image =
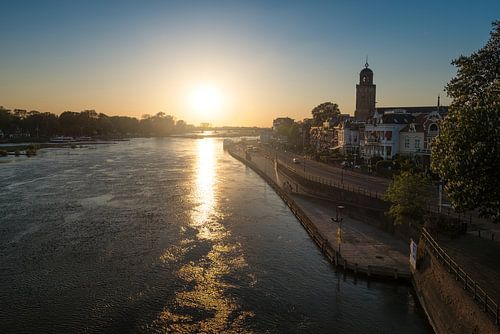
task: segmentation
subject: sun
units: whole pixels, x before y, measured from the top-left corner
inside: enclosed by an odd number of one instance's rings
[[[222,95],[220,91],[216,86],[206,84],[199,86],[192,91],[190,95],[190,102],[191,106],[199,115],[203,115],[208,116],[216,114],[220,111],[223,102]]]

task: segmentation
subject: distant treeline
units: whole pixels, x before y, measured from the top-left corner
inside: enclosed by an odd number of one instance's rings
[[[177,133],[182,133],[193,130],[195,126],[186,124],[183,120],[175,120],[173,116],[160,112],[153,116],[144,114],[141,119],[124,116],[108,116],[102,113],[98,113],[94,110],[86,110],[79,112],[66,111],[58,115],[49,112],[29,111],[17,109],[12,111],[0,106],[0,138],[21,138],[25,137],[45,139],[60,135],[71,136],[112,137],[139,136],[164,136]]]

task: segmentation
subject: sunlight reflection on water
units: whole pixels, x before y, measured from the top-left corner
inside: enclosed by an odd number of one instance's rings
[[[211,248],[207,255],[199,261],[191,261],[186,264],[178,271],[177,276],[193,288],[183,291],[179,291],[175,296],[176,308],[181,312],[175,312],[171,309],[165,309],[155,323],[162,323],[165,329],[181,333],[200,332],[227,332],[238,331],[246,318],[255,316],[252,312],[239,311],[240,306],[236,300],[227,296],[226,290],[235,286],[226,282],[222,278],[237,270],[248,266],[241,251],[241,245],[237,243],[231,244],[226,238],[229,233],[221,222],[224,217],[218,208],[217,193],[216,143],[212,138],[198,140],[197,147],[197,156],[196,179],[193,195],[194,200],[197,205],[192,212],[190,225],[197,230],[197,239],[211,242]],[[178,255],[183,253],[183,245],[164,254],[163,259],[173,259]],[[192,314],[198,314],[197,318]]]

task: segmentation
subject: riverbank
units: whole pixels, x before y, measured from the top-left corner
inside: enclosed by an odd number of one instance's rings
[[[330,220],[335,216],[335,206],[330,202],[306,195],[300,191],[298,185],[293,189],[293,183],[284,175],[279,173],[276,167],[276,163],[271,157],[255,153],[248,157],[244,150],[236,145],[228,148],[229,154],[251,168],[267,181],[288,206],[326,256],[335,266],[355,274],[360,274],[370,277],[377,277],[386,279],[409,280],[411,276],[408,264],[408,248],[405,243],[374,227],[344,216],[341,232],[342,238],[338,237],[338,226]]]

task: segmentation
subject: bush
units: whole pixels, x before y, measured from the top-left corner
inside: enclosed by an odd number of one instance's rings
[[[383,159],[382,157],[378,156],[373,156],[375,157],[371,157],[370,159],[370,163],[373,167],[374,166],[376,165],[378,161],[382,161]]]
[[[8,154],[9,153],[5,150],[0,150],[0,156],[7,156]]]
[[[381,160],[377,162],[375,166],[376,166],[376,171],[378,172],[382,170],[383,169],[393,169],[393,162],[388,160]]]

